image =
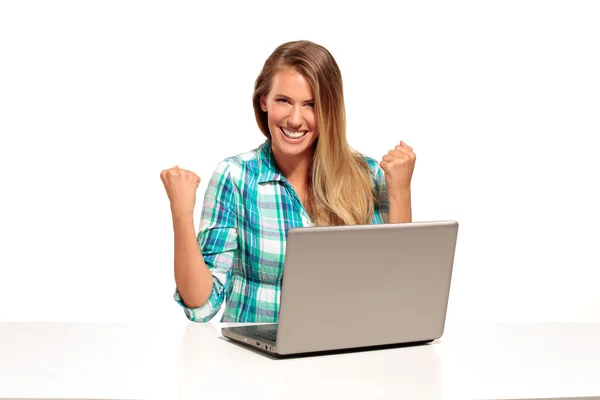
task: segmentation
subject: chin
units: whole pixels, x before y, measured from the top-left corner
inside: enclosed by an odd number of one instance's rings
[[[300,155],[312,150],[315,140],[311,140],[301,144],[292,144],[285,142],[278,141],[277,146],[283,154],[291,156],[295,156]]]

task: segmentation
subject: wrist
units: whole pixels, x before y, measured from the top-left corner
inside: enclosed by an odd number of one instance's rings
[[[410,199],[411,195],[411,191],[409,186],[408,188],[403,188],[391,190],[392,191],[388,190],[388,194],[389,200],[394,201],[403,201],[407,199]]]
[[[173,223],[181,224],[182,223],[188,223],[192,222],[193,224],[193,211],[178,211],[172,210],[172,215]]]

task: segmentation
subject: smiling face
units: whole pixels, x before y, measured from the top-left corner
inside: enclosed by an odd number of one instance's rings
[[[262,97],[260,102],[262,111],[266,112],[274,155],[278,157],[292,157],[311,153],[316,139],[318,135],[317,128],[313,94],[310,85],[304,76],[292,68],[285,68],[278,71],[273,78],[270,91],[267,95]]]

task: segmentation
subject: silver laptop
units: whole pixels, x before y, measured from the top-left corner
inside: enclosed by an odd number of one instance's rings
[[[252,324],[222,328],[223,336],[275,355],[287,355],[405,344],[424,344],[440,338],[444,331],[458,229],[457,221],[411,222],[409,223],[295,228],[288,231],[278,324]]]

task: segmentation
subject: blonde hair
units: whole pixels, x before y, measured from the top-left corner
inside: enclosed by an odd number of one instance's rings
[[[276,48],[266,61],[255,83],[253,99],[256,121],[263,134],[270,139],[267,115],[260,107],[261,96],[269,94],[274,75],[283,68],[292,68],[307,79],[313,92],[316,120],[319,134],[316,140],[313,160],[309,178],[310,205],[307,210],[314,224],[320,226],[367,224],[372,222],[376,197],[369,166],[364,158],[349,146],[346,135],[346,121],[342,79],[340,70],[334,58],[326,48],[306,40],[285,43]]]

